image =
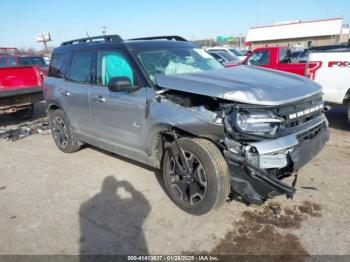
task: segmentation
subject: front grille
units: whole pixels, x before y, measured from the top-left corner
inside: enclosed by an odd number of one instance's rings
[[[297,135],[299,142],[304,142],[312,139],[318,135],[322,130],[324,127],[324,123],[322,123],[308,130]]]
[[[284,118],[286,120],[285,123],[285,127],[286,129],[298,126],[299,125],[307,122],[319,116],[322,112],[322,110],[316,110],[312,112],[305,115],[294,117],[296,118],[290,119],[289,115],[296,114],[299,112],[302,112],[307,109],[314,108],[315,106],[323,104],[321,95],[317,95],[310,98],[302,100],[298,102],[286,105],[275,109],[274,112],[277,115]]]

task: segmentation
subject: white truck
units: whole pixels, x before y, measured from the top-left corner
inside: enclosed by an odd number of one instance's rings
[[[349,124],[350,122],[350,47],[342,47],[338,48],[325,50],[315,50],[311,52],[308,57],[308,63],[306,69],[306,76],[315,81],[321,85],[324,93],[323,98],[324,101],[330,104],[348,105],[347,113]]]

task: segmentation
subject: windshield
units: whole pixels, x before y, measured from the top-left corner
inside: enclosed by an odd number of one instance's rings
[[[24,65],[38,65],[40,67],[47,67],[47,66],[43,57],[22,57],[20,58],[19,59],[19,64]]]
[[[137,54],[137,56],[151,81],[155,84],[155,76],[158,74],[165,75],[169,75],[191,73],[203,71],[223,68],[223,66],[218,62],[209,54],[205,50],[198,48],[166,48],[162,49],[142,51]]]
[[[230,48],[232,49],[229,49],[234,55],[239,56],[244,56],[241,52],[236,49]]]

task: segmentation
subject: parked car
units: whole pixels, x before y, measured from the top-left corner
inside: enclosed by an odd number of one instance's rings
[[[310,53],[308,59],[306,74],[309,78],[315,81],[321,85],[324,93],[323,97],[326,102],[333,104],[348,105],[347,116],[350,124],[350,47],[331,47],[328,49],[313,49]]]
[[[291,186],[281,180],[294,175],[321,150],[329,136],[328,123],[323,111],[322,93],[319,85],[304,77],[262,68],[242,65],[227,70],[211,56],[197,45],[178,36],[153,37],[124,40],[119,35],[112,35],[66,41],[53,51],[48,77],[45,81],[44,92],[53,138],[58,148],[65,153],[75,152],[84,144],[90,144],[156,168],[162,169],[165,186],[169,196],[177,206],[191,214],[202,215],[222,205],[233,191],[248,203],[262,204],[267,199],[280,195],[292,197],[295,191],[295,179]]]
[[[39,66],[40,70],[43,74],[43,75],[47,75],[48,71],[48,66],[45,62],[44,57],[39,55],[25,54],[15,54],[13,55],[4,55],[0,56],[0,68],[4,67],[21,66],[28,66],[35,65]]]
[[[18,118],[28,118],[32,116],[34,107],[34,103],[43,100],[42,88],[43,78],[41,73],[39,67],[35,65],[36,66],[24,66],[5,68],[0,68],[0,114],[9,113]]]
[[[247,56],[245,55],[241,52],[235,48],[218,47],[213,47],[205,49],[208,51],[220,51],[229,53],[233,55],[239,59],[239,60],[244,61]]]
[[[223,51],[217,51],[209,50],[208,53],[214,57],[217,61],[226,67],[231,67],[236,65],[240,63],[241,61],[240,59],[230,53]]]
[[[263,67],[292,73],[304,76],[305,75],[306,63],[292,63],[291,58],[291,50],[286,47],[265,47],[263,48],[258,48],[252,51],[250,55],[246,59],[243,64]]]

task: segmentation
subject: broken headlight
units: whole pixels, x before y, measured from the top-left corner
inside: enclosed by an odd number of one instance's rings
[[[231,126],[227,129],[231,129],[233,128],[240,132],[260,136],[264,136],[273,137],[282,126],[284,121],[284,119],[277,116],[270,111],[250,110],[240,110],[242,111],[233,112],[229,115],[225,125]]]

